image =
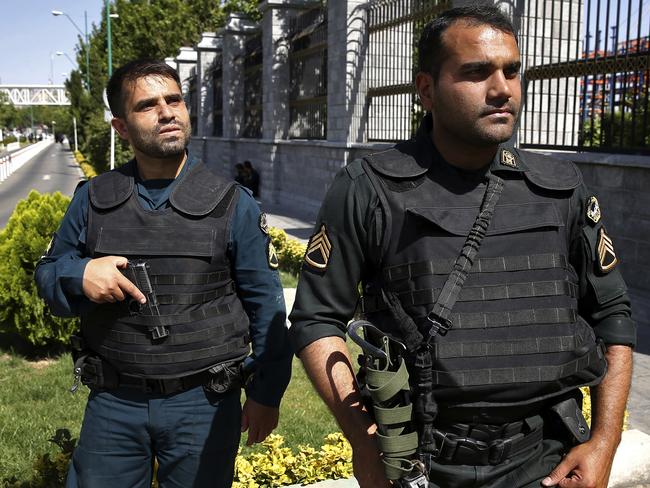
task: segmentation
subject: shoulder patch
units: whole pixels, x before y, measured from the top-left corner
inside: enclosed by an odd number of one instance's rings
[[[597,250],[599,270],[603,273],[608,273],[615,268],[619,261],[615,253],[612,240],[606,233],[605,228],[601,227],[599,231],[598,238]]]
[[[500,160],[502,165],[514,168],[518,167],[517,161],[515,156],[512,152],[507,149],[502,149],[501,152],[501,156]]]
[[[279,266],[279,259],[275,248],[270,239],[269,238],[267,245],[267,256],[268,264],[270,268],[276,270]]]
[[[582,182],[582,176],[576,165],[572,161],[559,159],[527,151],[519,151],[519,154],[528,169],[524,173],[528,181],[537,186],[545,189],[556,190],[571,190],[577,188]]]
[[[260,229],[264,234],[268,235],[269,233],[269,227],[267,222],[267,218],[266,214],[262,212],[259,217],[259,225]]]
[[[591,196],[588,200],[586,206],[586,215],[589,221],[593,224],[597,224],[601,219],[601,211],[598,200],[595,196]]]
[[[320,230],[316,234],[312,235],[308,243],[304,259],[307,264],[313,268],[320,271],[324,270],[327,268],[332,249],[332,245],[329,237],[327,231],[325,224],[321,224]]]

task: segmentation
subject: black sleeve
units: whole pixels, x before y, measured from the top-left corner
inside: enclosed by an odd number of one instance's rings
[[[359,162],[355,161],[339,172],[329,189],[321,207],[314,232],[309,244],[298,284],[294,306],[289,318],[291,325],[289,332],[291,343],[296,353],[310,343],[327,336],[336,336],[344,338],[347,323],[353,316],[358,299],[358,287],[368,262],[367,255],[374,238],[374,220],[375,210],[378,206],[378,198]],[[324,267],[314,266],[310,261],[320,265],[326,263]]]
[[[616,253],[613,242],[608,234],[604,223],[606,212],[601,203],[590,201],[593,196],[584,184],[575,191],[571,201],[570,219],[571,243],[570,261],[578,275],[580,288],[578,298],[579,314],[592,325],[598,338],[602,339],[607,344],[636,346],[636,326],[631,317],[630,301],[627,293],[627,289],[618,265],[621,258]]]

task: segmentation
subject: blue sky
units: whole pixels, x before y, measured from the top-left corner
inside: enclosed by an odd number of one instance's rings
[[[1,0],[0,5],[0,84],[48,84],[53,70],[54,84],[62,84],[66,77],[62,73],[68,74],[73,67],[69,60],[64,56],[56,56],[56,51],[66,52],[76,62],[76,54],[74,50],[77,41],[78,32],[69,20],[63,16],[56,17],[51,14],[51,10],[59,10],[68,14],[83,32],[84,28],[84,9],[88,14],[88,24],[90,33],[92,23],[98,23],[101,15],[103,0]]]

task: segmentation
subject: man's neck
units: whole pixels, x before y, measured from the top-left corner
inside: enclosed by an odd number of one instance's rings
[[[462,141],[450,134],[437,132],[434,123],[434,127],[431,132],[431,137],[436,148],[445,161],[458,168],[469,171],[475,171],[490,165],[498,149],[498,145],[488,146],[477,146],[469,144],[465,141]]]
[[[139,175],[142,180],[159,179],[175,179],[181,171],[187,159],[187,153],[185,152],[177,157],[171,158],[153,158],[143,154],[136,150],[136,162]]]

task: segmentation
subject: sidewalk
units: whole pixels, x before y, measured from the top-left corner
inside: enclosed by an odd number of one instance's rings
[[[623,438],[616,454],[609,485],[610,488],[650,488],[650,422],[650,351],[650,322],[646,316],[635,317],[638,323],[638,341],[637,350],[634,354],[634,365],[632,386],[628,402],[628,430],[623,433]],[[314,226],[314,220],[309,216],[301,215],[299,210],[286,208],[281,205],[261,205],[263,211],[267,212],[269,225],[283,229],[291,236],[306,243]],[[313,484],[312,488],[357,488],[358,485],[354,479],[346,480],[329,481]],[[295,296],[295,289],[285,289],[285,299],[287,310],[291,310]],[[633,296],[633,303],[638,304],[643,298]]]

